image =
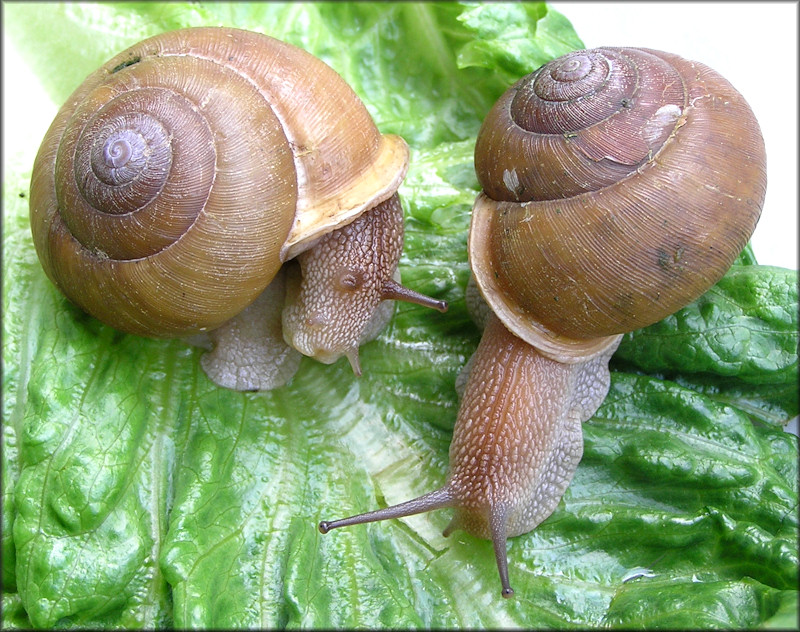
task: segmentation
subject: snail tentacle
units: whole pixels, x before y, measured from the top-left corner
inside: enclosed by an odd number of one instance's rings
[[[349,517],[335,520],[324,520],[319,523],[319,529],[321,533],[325,534],[334,529],[355,525],[410,516],[438,509],[452,506],[454,499],[450,489],[446,486],[414,499],[396,505]]]
[[[446,301],[435,299],[415,291],[400,284],[392,279],[387,280],[381,289],[381,296],[382,300],[389,300],[402,301],[430,308],[443,313],[447,312],[448,306]]]

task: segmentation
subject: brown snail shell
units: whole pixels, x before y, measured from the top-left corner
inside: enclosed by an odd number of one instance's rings
[[[494,311],[513,333],[556,358],[582,357],[605,348],[603,338],[640,328],[666,317],[707,290],[723,275],[747,242],[760,215],[766,189],[765,150],[758,123],[743,97],[723,77],[704,65],[665,52],[631,48],[602,48],[575,52],[551,62],[515,84],[496,104],[481,127],[475,150],[476,170],[484,191],[473,208],[469,253],[476,282]]]
[[[125,331],[148,336],[174,336],[212,329],[241,311],[265,289],[283,263],[328,232],[346,224],[395,193],[407,170],[408,148],[400,137],[380,134],[363,104],[336,72],[309,53],[264,35],[235,29],[214,27],[177,30],[152,37],[117,55],[90,76],[66,101],[50,128],[36,158],[31,186],[31,224],[37,253],[49,278],[77,305],[108,324]]]

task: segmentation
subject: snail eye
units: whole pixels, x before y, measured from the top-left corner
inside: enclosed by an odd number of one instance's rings
[[[365,276],[362,270],[344,269],[337,275],[336,282],[337,288],[343,291],[355,291],[364,286]]]

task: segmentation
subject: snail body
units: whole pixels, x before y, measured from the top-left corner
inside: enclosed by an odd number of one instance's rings
[[[380,204],[398,205],[396,192],[407,171],[408,147],[400,137],[380,134],[365,107],[351,89],[330,67],[301,49],[258,33],[219,27],[181,29],[152,37],[117,55],[86,79],[59,111],[44,140],[34,164],[30,201],[31,226],[37,252],[48,277],[78,306],[109,325],[134,334],[156,337],[186,336],[217,330],[255,302],[287,262]],[[212,371],[222,385],[243,389],[272,388],[280,383],[260,382],[252,366],[271,362],[266,358],[253,360],[243,356],[261,343],[237,341],[234,351],[216,354],[232,363]],[[325,325],[344,334],[347,339],[324,356],[329,362],[346,352],[354,358],[366,324],[345,316],[340,323],[329,317]],[[391,285],[400,251],[370,278],[380,288]],[[299,329],[316,320],[313,314],[300,314],[283,325]],[[215,339],[217,344],[253,327],[233,325]],[[409,292],[410,299],[443,310],[443,303]],[[392,227],[402,244],[402,224],[394,214]]]
[[[582,456],[581,422],[591,417],[605,398],[610,382],[608,362],[624,333],[658,321],[700,296],[723,276],[750,238],[761,212],[766,188],[764,145],[756,119],[742,96],[722,77],[704,65],[655,50],[627,48],[606,48],[572,52],[547,64],[513,85],[490,111],[478,135],[475,154],[476,171],[483,190],[474,204],[468,246],[472,276],[466,303],[484,331],[479,348],[466,367],[465,387],[451,443],[449,476],[443,487],[414,500],[346,519],[322,522],[319,530],[410,515],[443,507],[456,509],[445,535],[458,528],[493,541],[504,596],[511,596],[506,557],[506,538],[531,531],[556,508]]]

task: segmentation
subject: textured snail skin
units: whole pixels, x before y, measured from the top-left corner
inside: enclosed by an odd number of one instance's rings
[[[192,337],[189,342],[210,349],[200,359],[201,366],[209,378],[218,385],[235,390],[249,391],[268,390],[284,385],[295,375],[303,355],[284,341],[282,326],[282,313],[285,301],[286,271],[282,268],[256,300],[235,316],[207,334]]]
[[[283,311],[283,332],[288,344],[304,354],[329,364],[345,354],[349,358],[356,374],[360,375],[357,353],[360,344],[383,329],[391,314],[379,311],[379,305],[388,298],[396,298],[392,291],[400,286],[392,279],[385,276],[383,271],[396,269],[403,247],[403,212],[398,195],[394,196],[365,213],[350,224],[323,237],[314,248],[297,256],[304,283],[293,283],[289,290],[286,307]]]
[[[760,214],[766,187],[764,145],[757,122],[744,100],[727,81],[705,66],[667,53],[641,49],[606,48],[575,52],[553,61],[513,85],[487,116],[476,143],[476,172],[484,190],[474,204],[468,247],[473,277],[467,292],[467,306],[484,331],[480,345],[457,382],[463,393],[450,451],[450,471],[445,486],[414,500],[363,515],[320,524],[320,530],[419,513],[442,507],[455,508],[455,515],[444,534],[460,529],[493,542],[504,597],[511,595],[506,556],[506,538],[530,531],[554,511],[582,456],[581,422],[590,418],[605,398],[610,382],[608,363],[624,332],[655,322],[697,298],[722,276],[748,241]]]
[[[235,29],[213,27],[177,30],[150,38],[117,55],[85,80],[56,115],[36,158],[31,182],[30,215],[35,247],[47,275],[71,301],[109,325],[135,334],[158,337],[183,336],[215,330],[255,302],[285,262],[395,194],[407,170],[408,148],[400,137],[380,134],[365,107],[346,83],[327,65],[304,51],[264,35]],[[211,369],[223,385],[238,388],[269,388],[280,384],[248,379],[270,358],[247,359],[248,352],[282,344],[280,335],[267,345],[251,340],[236,343],[236,348],[213,356],[235,364]],[[252,312],[247,324],[231,326],[210,340],[218,345],[254,329]],[[367,326],[370,317],[348,321],[357,332]],[[378,276],[392,279],[397,260]],[[402,216],[396,229],[402,234]]]

